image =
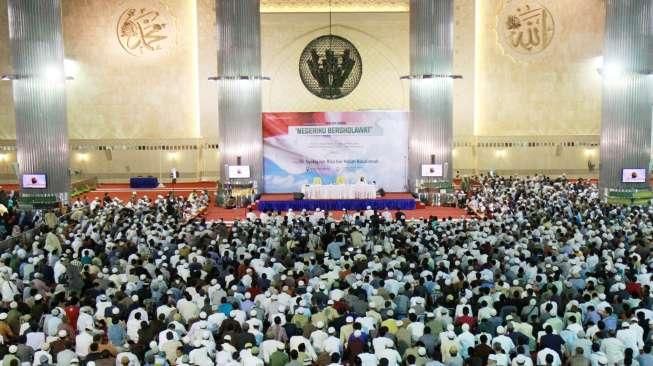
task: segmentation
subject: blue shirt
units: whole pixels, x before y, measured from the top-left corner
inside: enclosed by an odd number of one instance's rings
[[[328,244],[326,249],[329,254],[330,258],[331,258],[335,260],[339,259],[341,256],[341,252],[340,248],[343,244],[343,243],[335,241]]]
[[[647,353],[643,353],[638,356],[639,365],[642,366],[653,366],[653,355]]]
[[[122,347],[126,342],[126,334],[124,328],[119,324],[112,324],[108,326],[107,334],[108,338],[111,343],[115,346]]]
[[[233,308],[232,304],[228,303],[225,303],[218,306],[218,312],[225,314],[228,318],[230,313],[233,309]]]
[[[617,318],[615,315],[611,315],[603,319],[603,321],[605,325],[605,329],[609,331],[615,331],[617,328]]]

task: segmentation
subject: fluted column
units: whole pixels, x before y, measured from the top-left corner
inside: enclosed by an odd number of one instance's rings
[[[257,182],[259,189],[262,189],[263,166],[262,159],[261,83],[260,79],[261,69],[260,5],[259,0],[216,0],[218,48],[218,90],[219,146],[221,179],[225,180],[227,176],[226,165],[237,165],[240,156],[240,164],[249,165],[253,180]]]
[[[651,122],[652,114],[650,88],[652,76],[648,75],[653,67],[651,46],[653,46],[653,2],[649,0],[606,0],[606,19],[602,74],[603,78],[603,98],[600,155],[600,186],[604,189],[648,189],[648,183],[622,183],[622,169],[627,168],[649,169],[651,150]]]
[[[453,0],[410,0],[410,72],[413,77],[410,81],[410,105],[409,164],[409,184],[412,190],[416,180],[421,177],[421,164],[430,164],[433,159],[436,164],[444,164],[444,180],[452,180],[452,157],[451,153],[453,141],[452,108],[452,79],[443,75],[452,75],[453,45]],[[424,75],[430,75],[430,78],[418,78]]]
[[[69,168],[69,154],[65,89],[64,60],[64,50],[60,0],[8,0],[8,13],[12,59],[14,76],[13,87],[13,95],[16,119],[16,133],[17,157],[20,173],[45,173],[47,177],[47,189],[24,189],[22,195],[56,195],[61,200],[67,200],[70,185]]]

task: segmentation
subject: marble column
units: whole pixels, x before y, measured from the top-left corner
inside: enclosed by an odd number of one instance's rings
[[[218,99],[220,175],[223,182],[227,177],[227,165],[249,165],[253,182],[258,185],[259,192],[262,188],[263,171],[262,154],[261,87],[260,75],[261,71],[260,0],[216,0],[218,51]]]
[[[60,0],[8,0],[8,13],[13,73],[13,96],[16,119],[16,132],[17,160],[21,174],[43,173],[47,175],[47,189],[23,189],[23,195],[53,195],[62,201],[67,201],[70,186],[69,163],[69,153],[66,106],[64,63],[64,46],[63,42],[61,5]]]
[[[603,80],[603,96],[600,153],[600,186],[603,192],[615,189],[649,189],[648,182],[640,183],[622,183],[622,170],[631,168],[648,169],[651,155],[651,139],[652,105],[651,90],[653,63],[653,10],[653,2],[649,0],[606,0],[606,19],[602,74]]]
[[[452,78],[443,76],[452,74],[453,54],[453,0],[410,0],[410,7],[410,98],[409,167],[409,189],[414,189],[416,181],[421,178],[421,165],[433,163],[443,165],[444,180],[451,180],[452,172],[453,123],[452,118]],[[427,75],[430,77],[420,78]]]

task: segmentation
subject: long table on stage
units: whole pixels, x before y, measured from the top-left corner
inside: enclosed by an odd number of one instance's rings
[[[322,210],[363,210],[369,207],[376,210],[382,210],[386,208],[393,210],[414,210],[416,206],[415,198],[409,193],[388,193],[383,197],[371,199],[293,199],[293,194],[263,194],[261,198],[257,203],[257,209],[260,211],[287,211],[292,208],[295,211],[307,210],[308,211],[314,211],[318,208]]]
[[[360,184],[346,184],[324,185],[306,185],[301,188],[301,193],[304,194],[304,198],[313,200],[336,199],[375,199],[377,190],[376,185],[359,183]]]

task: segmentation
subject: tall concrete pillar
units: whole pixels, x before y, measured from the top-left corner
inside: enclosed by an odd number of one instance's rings
[[[643,169],[648,170],[651,156],[651,134],[652,112],[651,84],[653,78],[650,74],[653,68],[653,2],[649,0],[606,0],[606,19],[602,74],[603,80],[603,97],[600,151],[600,186],[604,192],[608,190],[633,189],[648,189],[648,182],[638,183],[622,182],[622,169]]]
[[[218,48],[218,99],[220,175],[223,182],[227,177],[227,165],[249,165],[253,180],[258,184],[259,190],[263,187],[262,183],[263,175],[261,103],[261,65],[260,0],[216,0]]]
[[[53,195],[63,202],[67,200],[70,186],[69,165],[69,151],[66,106],[64,63],[64,46],[63,42],[61,6],[60,0],[8,0],[8,13],[13,71],[13,95],[16,119],[17,158],[20,174],[47,174],[47,189],[23,189],[23,195]]]
[[[410,95],[409,174],[409,187],[413,190],[416,180],[421,178],[421,165],[433,163],[443,165],[444,180],[452,180],[452,170],[453,125],[452,118],[452,92],[453,38],[453,0],[410,0]]]

